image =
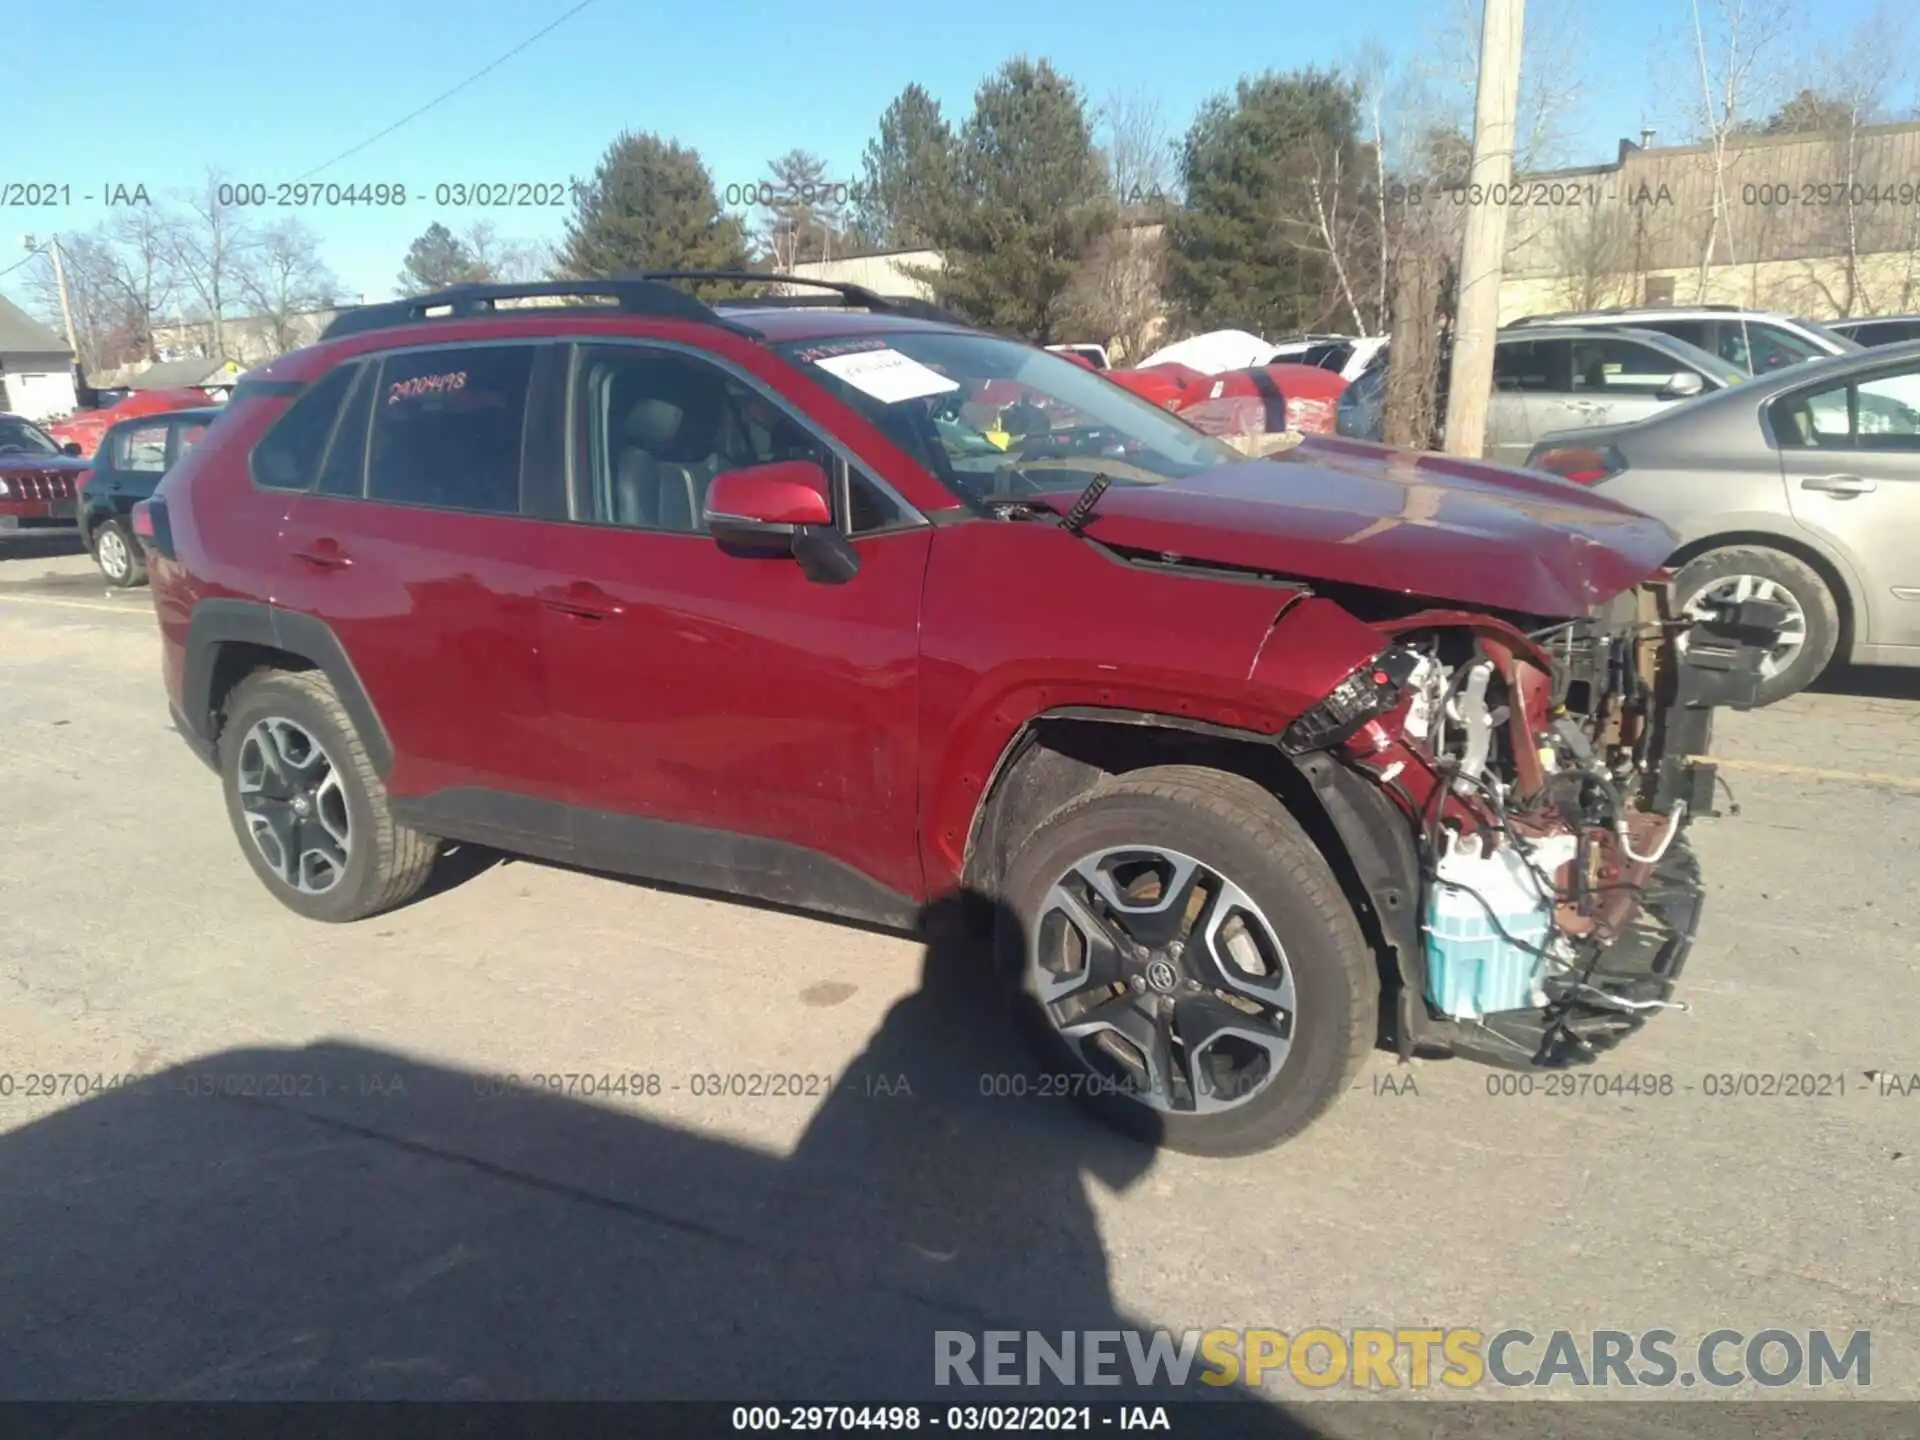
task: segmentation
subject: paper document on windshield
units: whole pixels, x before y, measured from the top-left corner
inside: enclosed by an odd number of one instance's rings
[[[879,349],[822,358],[817,365],[867,394],[887,404],[958,390],[958,384],[897,350]]]

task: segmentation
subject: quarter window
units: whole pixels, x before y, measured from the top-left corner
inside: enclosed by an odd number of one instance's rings
[[[1894,373],[1872,376],[1836,386],[1784,396],[1772,406],[1772,422],[1776,438],[1783,447],[1903,452],[1920,452],[1920,365]]]
[[[365,365],[343,409],[319,475],[317,488],[320,493],[343,497],[360,497],[364,492],[368,428],[373,407],[372,396],[377,384],[378,366]]]
[[[250,465],[256,484],[273,489],[304,490],[310,487],[317,475],[339,409],[359,366],[339,366],[300,395],[254,447]]]
[[[374,500],[493,514],[515,514],[520,510],[520,472],[526,408],[535,348],[520,345],[440,349],[389,356],[383,363],[371,399],[373,413],[367,473],[367,494]]]

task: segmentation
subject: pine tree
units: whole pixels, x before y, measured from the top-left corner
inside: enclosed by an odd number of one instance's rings
[[[960,139],[957,187],[931,214],[927,237],[942,254],[943,268],[923,275],[942,303],[975,322],[1042,342],[1052,339],[1063,295],[1095,240],[1107,229],[1112,213],[1108,183],[1079,90],[1045,61],[1011,60],[981,85]]]
[[[396,282],[396,293],[403,297],[430,293],[457,284],[473,281],[476,277],[475,261],[470,249],[445,226],[435,221],[411,243]]]
[[[578,186],[559,259],[559,271],[571,279],[610,278],[639,268],[745,268],[749,256],[742,222],[722,212],[710,173],[696,150],[653,134],[620,135],[606,150],[591,180]]]

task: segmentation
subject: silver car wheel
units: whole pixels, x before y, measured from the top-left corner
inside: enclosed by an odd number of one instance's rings
[[[238,756],[237,781],[241,808],[258,852],[281,883],[306,894],[321,895],[333,889],[345,877],[353,842],[346,796],[332,757],[302,726],[283,718],[267,718],[254,724],[243,739]]]
[[[96,555],[101,568],[109,578],[117,582],[125,579],[131,570],[131,557],[128,548],[117,527],[109,526],[100,533],[96,542]]]
[[[1237,1108],[1268,1089],[1284,1067],[1293,1043],[1297,1002],[1292,968],[1275,928],[1245,890],[1219,871],[1183,853],[1151,845],[1104,848],[1079,860],[1048,889],[1027,946],[1026,986],[1052,1026],[1096,1082],[1157,1111],[1207,1114]]]
[[[1781,643],[1768,652],[1761,665],[1761,678],[1771,679],[1792,665],[1805,641],[1807,633],[1807,618],[1801,603],[1789,588],[1767,577],[1750,574],[1738,574],[1717,579],[1696,592],[1682,607],[1682,612],[1692,620],[1712,619],[1717,606],[1749,600],[1760,600],[1779,604],[1788,612],[1781,628]],[[1683,635],[1680,646],[1684,651],[1685,639]]]

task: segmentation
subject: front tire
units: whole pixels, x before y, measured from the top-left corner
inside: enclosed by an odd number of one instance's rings
[[[132,588],[146,583],[147,577],[145,562],[137,542],[124,524],[118,518],[102,521],[89,538],[89,548],[102,575],[110,585],[120,588]]]
[[[1762,599],[1784,604],[1790,613],[1782,645],[1765,657],[1757,698],[1759,705],[1769,705],[1799,692],[1818,678],[1832,662],[1840,637],[1840,618],[1835,598],[1822,577],[1806,563],[1781,551],[1761,546],[1731,546],[1706,552],[1688,563],[1674,580],[1681,613],[1704,614],[1708,599]]]
[[[1014,856],[1004,877],[1001,956],[1020,978],[1023,1012],[1061,1086],[1119,1129],[1176,1150],[1214,1156],[1247,1154],[1274,1146],[1305,1129],[1349,1086],[1377,1032],[1378,970],[1354,915],[1324,857],[1270,792],[1241,777],[1197,767],[1173,766],[1136,771],[1075,801],[1044,822]]]
[[[416,894],[430,875],[438,841],[393,821],[386,791],[330,682],[319,672],[257,671],[238,687],[227,710],[219,745],[220,770],[230,821],[248,862],[276,899],[307,918],[331,922],[358,920],[397,906]]]

